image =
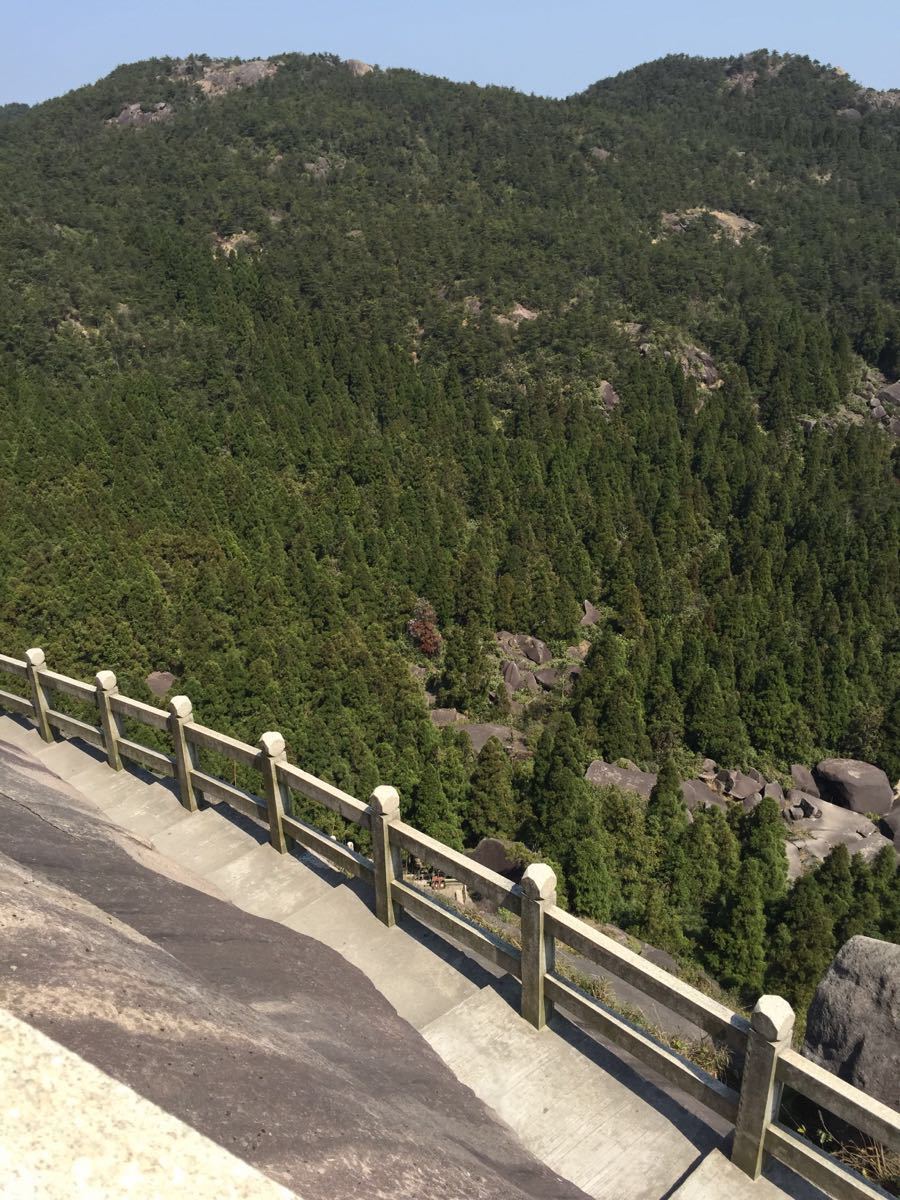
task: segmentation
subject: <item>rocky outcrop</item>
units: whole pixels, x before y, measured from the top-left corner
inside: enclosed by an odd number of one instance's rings
[[[717,210],[706,207],[695,207],[675,212],[664,212],[661,216],[662,229],[667,232],[683,232],[691,223],[704,216],[710,217],[718,227],[719,236],[724,235],[737,243],[758,232],[759,224],[728,210]]]
[[[648,799],[658,776],[637,769],[621,768],[600,760],[594,760],[588,767],[584,777],[587,781],[599,787],[615,786],[625,790],[634,791]]]
[[[549,648],[544,642],[537,638],[523,634],[516,634],[505,631],[499,631],[495,636],[500,649],[508,655],[527,658],[531,662],[539,666],[543,666],[550,662],[553,656]]]
[[[171,105],[165,102],[158,102],[145,109],[139,101],[124,106],[117,116],[106,121],[106,125],[113,125],[125,127],[142,127],[166,121],[175,116],[175,110]]]
[[[463,716],[457,709],[452,708],[432,708],[429,713],[430,721],[438,728],[444,728],[454,724],[461,720]]]
[[[820,819],[823,814],[820,798],[798,789],[790,789],[787,795],[784,808],[784,814],[789,820]]]
[[[494,318],[497,323],[503,325],[516,327],[523,321],[531,321],[536,319],[541,313],[537,310],[533,310],[528,308],[520,302],[516,302],[508,314],[495,314]]]
[[[893,793],[889,780],[883,770],[871,764],[857,760],[835,758],[823,760],[816,765],[814,772],[820,795],[831,802],[845,807],[857,813],[887,814],[893,806]]]
[[[245,62],[228,64],[223,60],[213,60],[205,64],[195,59],[185,59],[176,63],[170,76],[173,81],[187,80],[196,84],[206,96],[218,97],[236,90],[254,86],[279,71],[280,63],[264,59],[249,60]]]
[[[859,815],[848,809],[820,799],[807,798],[809,803],[814,803],[819,815],[808,817],[785,809],[783,815],[791,824],[791,834],[796,838],[804,861],[823,861],[834,847],[840,844],[845,845],[851,854],[861,853],[869,861],[885,846],[891,845],[890,841],[878,831],[873,823],[864,816]]]
[[[742,801],[761,793],[765,783],[764,778],[757,772],[752,774],[736,771],[720,771],[717,776],[725,794],[734,799]]]
[[[353,59],[348,59],[345,63],[347,68],[354,77],[362,77],[373,72],[374,67],[370,64],[361,60]]]
[[[896,849],[900,852],[900,805],[897,805],[893,810],[884,817],[880,823],[881,829],[885,836],[892,840]]]
[[[603,379],[598,386],[599,397],[604,409],[608,412],[612,412],[620,403],[620,397],[609,381]]]
[[[176,676],[172,673],[168,671],[154,671],[147,676],[145,682],[150,691],[157,697],[164,697],[170,690],[176,682]]]
[[[815,1062],[894,1109],[900,1108],[900,946],[857,935],[844,944],[817,989],[808,1014],[804,1054]]]
[[[503,746],[513,758],[528,758],[530,754],[521,732],[508,726],[484,723],[464,723],[459,728],[469,737],[474,753],[478,754],[491,737],[497,738]]]
[[[586,599],[583,602],[583,615],[579,623],[580,627],[589,627],[595,625],[600,618],[600,611],[590,600]]]
[[[714,790],[702,779],[687,779],[680,784],[682,796],[686,806],[690,812],[703,808],[712,807],[726,808],[726,802],[720,794]]]
[[[534,672],[534,676],[539,685],[545,690],[551,690],[558,685],[563,676],[563,672],[551,667],[547,667]]]
[[[819,790],[812,773],[809,768],[801,764],[793,764],[790,771],[792,779],[797,788],[817,798],[819,797]]]

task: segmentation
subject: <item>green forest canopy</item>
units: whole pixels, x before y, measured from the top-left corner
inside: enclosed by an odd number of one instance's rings
[[[573,907],[636,928],[752,991],[768,972],[790,993],[792,903],[812,904],[809,890],[773,884],[758,833],[710,814],[686,829],[678,804],[645,807],[589,788],[580,777],[591,754],[687,768],[695,755],[775,770],[831,752],[868,759],[900,775],[896,445],[877,423],[846,419],[865,372],[900,373],[899,111],[807,59],[757,53],[738,62],[670,56],[558,101],[389,70],[357,77],[332,55],[283,55],[270,78],[226,95],[205,95],[197,85],[209,60],[147,60],[36,108],[0,109],[0,638],[9,653],[39,643],[54,668],[83,676],[110,666],[133,696],[151,669],[172,669],[205,721],[255,740],[262,728],[281,728],[298,762],[362,796],[379,781],[399,787],[406,810],[438,835],[462,844],[487,828],[473,797],[499,786],[489,821],[562,865]],[[534,764],[476,763],[464,739],[435,731],[410,664],[425,664],[443,701],[487,717],[500,684],[490,634],[501,627],[536,634],[559,650],[574,638],[585,597],[602,609],[575,692],[525,729],[538,753]],[[877,877],[857,866],[854,899],[817,942],[822,954],[845,929],[897,936],[885,865]],[[442,640],[435,658],[414,648],[407,625],[424,603]],[[137,103],[163,118],[138,126],[116,123],[124,106]],[[716,365],[707,387],[682,366],[701,352]],[[751,932],[729,948],[721,929],[767,930],[762,961]],[[710,878],[688,880],[680,860],[704,854]],[[723,230],[713,211],[753,222],[739,239]],[[639,831],[640,862],[622,859],[623,830]],[[562,720],[561,765],[549,763]],[[604,380],[622,400],[609,412]]]

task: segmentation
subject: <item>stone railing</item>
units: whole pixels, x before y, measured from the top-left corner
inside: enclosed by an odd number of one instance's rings
[[[891,1150],[900,1152],[900,1115],[790,1049],[795,1013],[782,997],[762,996],[749,1021],[556,906],[556,876],[546,864],[529,865],[519,886],[403,822],[395,788],[377,786],[367,804],[288,762],[283,736],[269,731],[253,746],[195,722],[190,699],[177,695],[164,710],[119,694],[114,673],[101,670],[90,685],[49,670],[42,650],[30,649],[23,661],[0,654],[0,672],[22,680],[22,695],[0,689],[0,708],[30,718],[44,741],[54,741],[54,730],[101,750],[114,771],[127,759],[175,781],[180,802],[191,812],[202,802],[223,803],[266,826],[272,846],[283,854],[295,843],[374,887],[376,916],[389,927],[395,925],[398,909],[491,962],[521,982],[521,1015],[539,1030],[549,1021],[555,1005],[735,1126],[732,1161],[753,1178],[760,1176],[766,1151],[839,1200],[884,1197],[886,1193],[779,1122],[782,1088],[788,1087]],[[702,1029],[716,1042],[725,1044],[741,1068],[738,1092],[710,1075],[557,974],[554,955],[560,942]],[[521,949],[476,924],[404,880],[401,860],[404,851],[521,918]],[[303,796],[370,832],[372,859],[291,815],[291,795]],[[209,750],[261,773],[261,796],[251,793],[201,769],[199,751]],[[172,753],[166,754],[123,736],[123,719],[167,733]],[[51,707],[47,694],[61,694],[91,707],[96,720],[86,722]]]

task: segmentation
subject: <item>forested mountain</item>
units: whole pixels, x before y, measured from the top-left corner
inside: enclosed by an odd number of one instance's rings
[[[395,783],[413,820],[461,845],[485,830],[484,805],[496,796],[497,830],[568,863],[570,904],[649,932],[740,986],[757,987],[766,962],[739,963],[713,936],[723,910],[756,888],[767,908],[746,918],[780,929],[775,975],[795,962],[779,864],[766,875],[766,834],[705,818],[691,826],[689,862],[713,840],[723,860],[678,903],[674,927],[662,928],[666,897],[640,881],[685,879],[662,851],[687,837],[676,805],[604,811],[581,777],[591,754],[688,772],[696,756],[774,771],[828,753],[862,757],[900,774],[898,531],[890,382],[900,373],[900,111],[894,94],[864,92],[846,76],[805,59],[759,52],[736,62],[672,56],[559,101],[292,53],[266,63],[148,60],[44,105],[0,108],[0,649],[43,645],[54,668],[82,675],[110,666],[131,695],[145,694],[148,671],[170,669],[207,722],[256,740],[262,728],[282,729],[298,762],[363,796],[377,782]],[[493,750],[477,766],[464,737],[433,728],[416,664],[440,702],[486,719],[508,709],[492,635],[502,628],[538,635],[560,653],[577,635],[585,598],[601,612],[575,688],[510,715],[538,756],[514,768]],[[855,890],[866,914],[848,928],[897,936],[889,865]],[[641,863],[621,863],[614,848],[640,826]]]

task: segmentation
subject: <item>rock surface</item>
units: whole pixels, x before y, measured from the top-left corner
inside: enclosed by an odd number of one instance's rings
[[[791,767],[791,776],[797,788],[807,793],[816,797],[820,795],[816,782],[810,769],[804,765],[800,764],[793,764]]]
[[[850,938],[840,950],[817,988],[808,1016],[804,1054],[824,1068],[895,1109],[900,1108],[900,946],[861,936]]]
[[[584,777],[587,781],[599,787],[615,786],[625,790],[634,791],[648,798],[656,782],[656,775],[635,769],[621,768],[600,760],[594,760],[588,767]]]
[[[154,671],[147,676],[145,682],[150,691],[157,697],[164,697],[171,689],[176,682],[176,676],[172,673],[168,671]]]
[[[432,708],[429,714],[430,719],[435,726],[439,728],[443,728],[454,724],[461,719],[462,715],[456,708]]]
[[[859,813],[887,814],[893,806],[893,792],[887,776],[881,769],[871,764],[857,760],[835,758],[823,760],[815,767],[815,776],[820,793],[823,798]]]
[[[682,781],[680,787],[685,804],[689,811],[712,806],[724,808],[726,803],[720,794],[715,791],[702,779],[690,779]]]
[[[482,723],[465,723],[459,727],[469,737],[474,753],[478,754],[491,737],[496,737],[513,758],[524,758],[530,755],[521,732],[511,727],[496,724]]]
[[[140,102],[136,102],[124,106],[116,117],[109,119],[105,124],[112,125],[138,127],[142,127],[171,119],[174,115],[174,109],[168,103],[159,102],[145,110]]]
[[[590,600],[586,599],[583,602],[583,615],[579,623],[583,627],[588,627],[597,623],[601,615],[599,610]],[[609,385],[601,385],[601,389],[604,386],[610,387]],[[614,402],[618,403],[617,395]]]
[[[361,972],[320,941],[256,916],[167,876],[167,860],[113,827],[83,798],[79,801],[35,759],[20,772],[23,754],[0,741],[0,964],[4,1008],[308,1200],[353,1196],[413,1200],[425,1196],[477,1196],[486,1200],[558,1200],[585,1195],[534,1159]],[[128,1185],[107,1190],[80,1187],[69,1195],[131,1195]]]
[[[892,839],[896,848],[900,851],[900,805],[898,805],[882,819],[881,824],[883,833]]]
[[[562,677],[562,672],[553,667],[548,667],[534,672],[534,676],[539,685],[546,690],[551,690],[556,687]]]
[[[862,853],[867,860],[872,858],[885,846],[891,845],[890,841],[879,832],[871,821],[843,807],[816,798],[815,805],[821,816],[808,819],[803,812],[802,800],[798,800],[797,812],[793,814],[787,808],[783,815],[792,822],[791,831],[797,842],[804,859],[824,860],[832,849],[839,844],[846,845],[851,854]]]

